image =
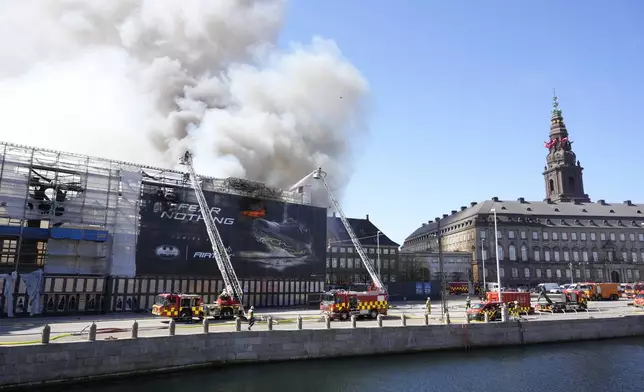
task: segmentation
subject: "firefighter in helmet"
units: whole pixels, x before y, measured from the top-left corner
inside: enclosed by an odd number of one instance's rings
[[[252,330],[251,329],[255,322],[254,311],[254,306],[251,306],[248,312],[248,330]]]
[[[471,300],[469,294],[466,298],[466,309],[470,309],[471,305]]]

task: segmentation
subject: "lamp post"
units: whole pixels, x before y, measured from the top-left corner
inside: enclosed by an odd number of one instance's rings
[[[381,269],[380,250],[380,244],[379,239],[381,232],[379,231],[377,231],[377,257],[378,275],[381,280],[382,278],[381,273]]]
[[[496,211],[494,208],[489,211],[493,212],[494,224],[495,251],[496,255],[497,276],[498,294],[498,302],[502,302],[501,278],[500,271],[500,264],[498,248],[498,237],[497,220],[497,216]]]
[[[573,263],[571,262],[567,263],[569,264],[570,272],[570,283],[573,284],[574,284],[573,275]]]

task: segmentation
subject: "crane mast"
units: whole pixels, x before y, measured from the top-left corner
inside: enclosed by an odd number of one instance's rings
[[[354,232],[347,219],[338,201],[334,196],[325,180],[326,174],[320,167],[317,170],[313,172],[313,178],[321,180],[328,194],[329,198],[340,217],[342,223],[350,237],[350,238],[360,257],[371,278],[374,285],[379,291],[385,291],[384,286],[376,272],[371,262]]]
[[[192,186],[195,191],[201,214],[203,218],[212,247],[216,262],[225,284],[225,289],[232,298],[242,304],[243,290],[234,270],[229,257],[209,208],[198,177],[193,166],[192,156],[190,152],[186,152],[180,163],[186,165],[188,169]],[[241,305],[240,309],[245,313]]]

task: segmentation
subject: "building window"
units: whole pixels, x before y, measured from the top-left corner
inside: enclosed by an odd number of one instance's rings
[[[640,242],[644,242],[644,234],[640,233],[639,235],[638,233],[638,239]]]
[[[634,233],[630,233],[629,236],[630,241],[633,242],[635,241],[635,235]]]
[[[347,248],[347,252],[349,253],[353,253],[353,250],[355,249],[351,248]]]
[[[582,251],[582,261],[587,262],[589,261],[588,251],[585,249],[583,250]]]
[[[515,232],[511,230],[508,233],[508,238],[510,239],[514,239],[515,237]]]
[[[625,241],[625,235],[624,233],[620,233],[620,236],[619,237],[621,242]]]
[[[332,268],[337,268],[338,264],[337,262],[337,258],[332,258]]]
[[[499,271],[500,277],[503,278],[505,277],[504,268],[500,268]]]
[[[368,253],[373,254],[375,253],[375,249],[373,248],[369,248],[368,251]]]
[[[526,231],[520,231],[520,238],[522,239],[526,239],[527,237]]]
[[[598,262],[599,260],[599,255],[597,251],[595,250],[592,251],[592,256],[593,262]]]
[[[340,248],[339,248],[341,253],[345,253],[346,252],[346,248],[342,247]]]
[[[582,278],[581,277],[581,270],[577,269],[575,271],[575,277],[578,279]]]
[[[555,262],[559,262],[560,260],[560,251],[557,249],[556,248],[553,252],[554,256],[554,260]]]
[[[634,278],[635,280],[639,280],[640,278],[640,274],[639,270],[635,269],[637,270],[634,270]]]
[[[590,237],[591,241],[596,241],[596,233],[592,232],[591,234],[590,232]],[[582,233],[582,240],[585,240],[585,233]]]
[[[353,258],[347,258],[347,268],[348,268],[352,269],[353,267]]]
[[[624,248],[621,252],[622,260],[624,261],[628,261],[628,254],[626,250]]]
[[[606,239],[606,234],[602,232],[601,234],[600,232],[600,239],[601,241],[605,241]]]
[[[390,276],[390,282],[391,282],[395,283],[396,281],[396,275],[392,274]]]
[[[480,238],[482,239],[486,239],[487,234],[486,230],[481,230],[479,234],[480,234]]]
[[[502,239],[503,237],[502,233],[499,229],[497,232],[497,237],[498,239]]]
[[[571,271],[570,269],[566,269],[565,272],[566,277],[569,278],[571,277]]]
[[[578,262],[579,262],[579,251],[577,249],[573,249],[573,261]]]
[[[548,268],[547,270],[546,268],[546,276],[547,278],[551,278],[552,276],[552,270]]]
[[[560,269],[556,269],[556,276],[557,278],[561,278],[562,276],[561,270]]]
[[[564,250],[563,253],[564,260],[565,262],[569,262],[570,260],[570,254],[568,250]]]
[[[517,257],[516,252],[516,248],[513,244],[509,245],[509,259],[512,261],[516,261]]]
[[[340,258],[340,268],[346,268],[346,259],[344,258]]]
[[[488,259],[487,249],[486,248],[482,248],[481,250],[481,254],[482,260],[487,261]]]
[[[542,274],[541,273],[541,269],[536,269],[535,272],[536,278],[541,278]]]
[[[503,248],[502,246],[497,246],[498,256],[499,260],[503,260],[504,259],[504,255]]]
[[[383,250],[383,254],[387,255],[389,254],[389,250],[388,248],[384,248]]]
[[[599,279],[603,279],[603,270],[601,269],[597,269],[596,272],[597,276]]]
[[[557,232],[553,232],[552,235],[552,240],[554,241],[558,241],[558,234]]]
[[[538,249],[534,249],[533,252],[533,257],[535,261],[540,261],[540,250]]]
[[[549,239],[548,234],[547,230],[546,232],[545,230],[542,234],[543,240],[547,240]]]
[[[573,241],[577,241],[577,234],[576,232],[572,232],[571,235],[571,240]]]
[[[634,248],[631,252],[632,261],[635,263],[635,261],[636,263],[638,258],[637,256],[637,252]]]
[[[591,277],[591,272],[588,268],[586,271],[585,269],[585,275],[586,279],[590,279]]]
[[[512,277],[514,278],[518,278],[518,270],[517,268],[513,268],[511,269]]]
[[[329,268],[331,264],[331,262],[330,258],[326,258],[326,267]]]
[[[632,271],[633,270],[629,269],[627,271],[627,278],[630,280],[632,280]]]
[[[525,279],[530,278],[530,269],[528,268],[524,268],[524,277],[527,278]]]
[[[545,248],[544,251],[544,261],[549,262],[551,259],[550,250],[547,248]]]
[[[608,261],[613,263],[614,259],[613,251],[608,251],[607,253]]]
[[[395,270],[396,266],[396,262],[395,259],[391,259],[390,262],[390,268],[393,270]]]
[[[356,258],[355,260],[354,258],[354,268],[359,269],[357,268],[362,268],[362,264],[361,259]]]
[[[336,253],[338,252],[338,248],[336,247],[332,247],[332,253]]]
[[[532,233],[532,238],[533,240],[537,240],[539,239],[538,232],[534,231]],[[644,241],[643,239],[642,241]]]
[[[563,241],[567,241],[568,239],[568,233],[566,232],[562,232],[561,235]]]
[[[528,261],[528,250],[527,246],[523,245],[521,247],[521,260],[524,261]]]

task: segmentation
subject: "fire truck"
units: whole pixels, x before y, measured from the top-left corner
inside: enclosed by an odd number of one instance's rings
[[[332,319],[346,320],[352,315],[375,318],[379,314],[386,315],[389,307],[388,293],[361,244],[348,221],[338,201],[334,196],[326,181],[327,174],[320,167],[299,182],[291,189],[295,188],[306,179],[311,177],[321,182],[327,192],[329,199],[337,212],[343,225],[349,236],[362,262],[371,278],[371,287],[364,291],[334,290],[328,291],[323,294],[320,309],[323,314],[328,316]]]
[[[556,294],[549,294],[544,290],[539,295],[536,301],[535,309],[538,311],[553,312],[560,312],[584,310],[587,310],[587,298],[584,291],[580,290],[565,290],[564,293]]]
[[[640,292],[644,292],[644,282],[636,282],[631,285],[631,287],[626,289],[624,293],[625,295],[628,299],[632,299],[636,297]]]
[[[203,321],[204,313],[202,307],[202,298],[200,295],[176,293],[161,293],[156,298],[152,310],[153,315],[171,318],[177,321],[190,322],[197,318]]]
[[[166,307],[165,294],[158,294],[159,306],[153,309],[153,314],[161,316],[176,318],[175,313],[178,313],[180,320],[182,312],[187,313],[187,307],[183,306],[183,298],[190,298],[193,303],[199,303],[201,311],[192,315],[199,314],[201,318],[206,317],[229,318],[236,316],[246,317],[242,303],[243,297],[243,290],[234,270],[227,251],[211,214],[198,177],[193,166],[192,155],[188,150],[179,162],[187,167],[192,187],[195,192],[202,217],[204,221],[212,248],[214,257],[225,285],[224,290],[213,304],[204,305],[200,295],[192,294],[176,294],[178,299],[174,302],[169,300]],[[194,306],[190,305],[191,311]]]
[[[470,286],[470,282],[448,282],[448,290],[450,295],[465,295],[469,294]],[[483,293],[482,286],[480,283],[477,282],[472,285],[473,293],[476,295],[480,295]]]

